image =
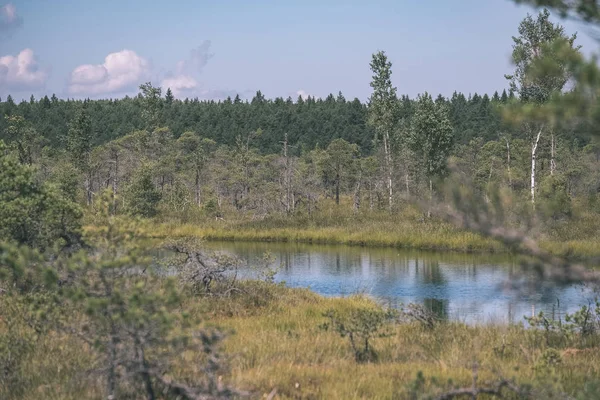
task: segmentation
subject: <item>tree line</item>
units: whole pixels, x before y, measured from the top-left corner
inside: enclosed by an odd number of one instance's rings
[[[218,217],[226,210],[237,210],[263,216],[273,213],[311,213],[323,198],[332,198],[337,204],[346,197],[354,210],[387,208],[391,210],[399,203],[415,198],[433,201],[438,194],[438,185],[452,170],[469,178],[476,189],[487,196],[491,188],[503,187],[522,200],[540,198],[552,218],[568,217],[573,198],[596,199],[600,185],[596,166],[600,159],[600,146],[589,137],[589,123],[551,124],[535,113],[571,78],[556,46],[562,43],[577,53],[576,35],[568,36],[563,27],[550,21],[546,9],[535,18],[529,15],[521,24],[513,46],[514,74],[506,77],[510,88],[499,93],[467,96],[456,92],[449,98],[424,93],[413,99],[398,95],[392,80],[392,66],[382,50],[372,55],[372,94],[367,102],[347,101],[341,93],[324,98],[266,99],[259,91],[250,102],[238,98],[221,101],[178,100],[149,83],[140,86],[140,93],[132,98],[101,100],[60,100],[55,96],[15,103],[10,96],[0,103],[0,136],[23,165],[34,165],[39,180],[51,182],[72,200],[91,205],[102,190],[113,192],[113,212],[127,212],[148,217],[159,215],[185,215],[194,209]],[[532,79],[532,67],[539,59],[555,67],[552,74]]]
[[[370,153],[373,148],[374,129],[368,123],[368,105],[357,99],[347,100],[340,91],[337,96],[330,94],[325,99],[310,97],[266,99],[260,91],[249,101],[243,101],[238,97],[221,101],[202,101],[198,99],[174,99],[168,90],[166,95],[160,98],[160,126],[168,126],[176,138],[188,131],[193,131],[218,143],[232,145],[238,135],[261,128],[265,133],[257,144],[263,154],[279,152],[283,134],[287,133],[291,144],[295,146],[294,154],[299,154],[302,149],[311,149],[317,146],[324,147],[337,137],[358,145],[363,153]],[[0,99],[0,115],[5,116],[19,115],[24,117],[45,141],[47,145],[56,148],[64,143],[66,130],[74,115],[84,102],[90,103],[87,112],[91,120],[93,145],[100,145],[146,127],[142,114],[143,100],[140,95],[120,99],[86,100],[60,99],[54,95],[17,103],[9,96]],[[452,121],[458,134],[457,141],[465,143],[477,135],[492,139],[502,121],[495,109],[497,105],[504,104],[515,97],[511,90],[489,95],[454,93],[449,99],[439,95],[436,100],[446,102],[451,111]],[[395,100],[399,103],[398,118],[412,116],[417,100],[404,95]],[[1,138],[6,140],[7,121],[3,119],[0,123]]]

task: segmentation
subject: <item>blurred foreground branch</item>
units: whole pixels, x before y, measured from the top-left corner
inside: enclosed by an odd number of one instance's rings
[[[486,195],[477,192],[473,189],[473,185],[459,178],[455,173],[452,178],[447,180],[445,187],[449,204],[439,204],[433,208],[433,214],[459,227],[498,241],[502,243],[512,252],[527,257],[526,266],[532,269],[545,279],[560,283],[581,282],[596,284],[600,283],[600,272],[589,268],[581,263],[574,262],[565,257],[555,255],[540,247],[538,240],[531,235],[533,222],[529,221],[525,224],[522,220],[519,227],[512,227],[507,221],[505,206],[507,200],[498,189],[493,189]]]

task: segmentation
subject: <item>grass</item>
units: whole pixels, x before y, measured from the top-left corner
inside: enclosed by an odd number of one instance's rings
[[[223,380],[251,392],[253,398],[263,398],[275,388],[279,399],[411,399],[411,388],[419,370],[426,378],[435,377],[445,388],[449,379],[457,385],[470,385],[472,377],[471,367],[474,360],[480,364],[479,381],[494,381],[499,375],[515,379],[520,384],[530,384],[539,390],[555,390],[575,395],[589,382],[600,376],[600,349],[597,342],[586,342],[585,348],[573,349],[580,344],[576,339],[558,349],[559,361],[551,366],[544,362],[548,347],[541,332],[516,325],[493,326],[472,326],[447,322],[430,329],[414,322],[392,325],[393,336],[375,339],[373,345],[379,356],[378,362],[357,364],[347,339],[318,327],[327,320],[322,315],[331,308],[345,313],[354,309],[379,307],[366,297],[323,298],[307,290],[245,282],[242,287],[245,293],[230,297],[191,297],[181,306],[184,311],[202,316],[206,323],[234,331],[225,341],[224,348],[229,359],[230,372],[223,376]],[[74,337],[54,332],[38,339],[21,364],[20,376],[26,389],[20,395],[0,390],[0,399],[102,399],[104,384],[99,376],[89,372],[94,367],[91,349]],[[195,354],[182,354],[178,356],[174,376],[194,377],[201,375]],[[440,389],[427,378],[417,393],[438,393]],[[4,326],[0,321],[0,338]]]
[[[372,211],[366,210],[356,214],[346,211],[352,209],[343,205],[337,206],[324,202],[323,208],[311,216],[299,215],[288,217],[281,215],[272,215],[262,219],[256,219],[240,213],[231,215],[222,220],[211,218],[200,218],[193,222],[179,223],[169,219],[153,226],[151,236],[156,237],[174,236],[178,237],[189,236],[199,237],[208,240],[279,242],[311,243],[320,244],[339,244],[359,246],[388,247],[427,250],[442,250],[466,252],[501,252],[505,250],[501,244],[472,232],[460,230],[449,224],[435,219],[427,219],[413,207],[405,207],[399,212],[392,215],[384,211]]]
[[[389,247],[422,250],[449,251],[475,253],[507,253],[507,248],[501,243],[473,232],[461,229],[436,218],[426,218],[414,206],[406,205],[392,215],[384,211],[364,210],[357,214],[351,213],[351,206],[323,202],[322,209],[311,216],[299,215],[288,217],[277,214],[258,219],[242,213],[228,213],[223,220],[196,216],[179,223],[176,219],[163,218],[152,222],[147,236],[156,238],[173,237],[197,237],[208,240],[258,242],[278,242],[350,245],[354,246]],[[557,255],[578,258],[600,256],[600,214],[585,212],[577,215],[570,220],[546,222],[545,227],[537,234],[541,247]]]

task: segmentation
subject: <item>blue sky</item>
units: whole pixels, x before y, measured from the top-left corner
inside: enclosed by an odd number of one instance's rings
[[[247,98],[259,89],[268,97],[297,97],[299,93],[323,97],[341,90],[347,98],[366,100],[370,92],[369,56],[376,50],[385,50],[393,64],[393,80],[399,93],[414,96],[425,91],[449,95],[454,91],[488,93],[507,87],[503,74],[510,73],[511,36],[517,34],[517,25],[532,9],[504,0],[428,0],[375,0],[371,1],[303,0],[206,1],[178,0],[168,1],[116,0],[95,1],[81,0],[13,0],[9,3],[0,1],[0,98],[10,93],[17,98],[56,93],[60,97],[117,97],[135,93],[139,83],[150,80],[156,85],[171,86],[179,97],[217,98],[238,93]],[[580,32],[578,41],[587,52],[596,51],[597,43],[586,36],[584,27],[567,21],[567,32]]]

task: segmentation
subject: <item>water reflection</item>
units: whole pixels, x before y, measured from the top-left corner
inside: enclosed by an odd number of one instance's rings
[[[276,279],[294,287],[307,287],[316,292],[328,296],[345,296],[355,293],[366,293],[392,306],[398,306],[403,303],[418,302],[434,312],[441,318],[473,323],[492,322],[523,322],[523,316],[529,316],[542,310],[548,313],[572,312],[592,298],[594,294],[579,285],[557,286],[542,282],[535,276],[526,276],[524,282],[526,290],[515,291],[503,283],[514,281],[519,267],[508,255],[471,255],[448,253],[432,253],[391,249],[372,249],[342,246],[258,243],[210,242],[206,244],[209,249],[235,254],[244,259],[247,265],[258,263],[264,252],[270,251],[280,268]],[[560,299],[560,311],[556,306]]]

